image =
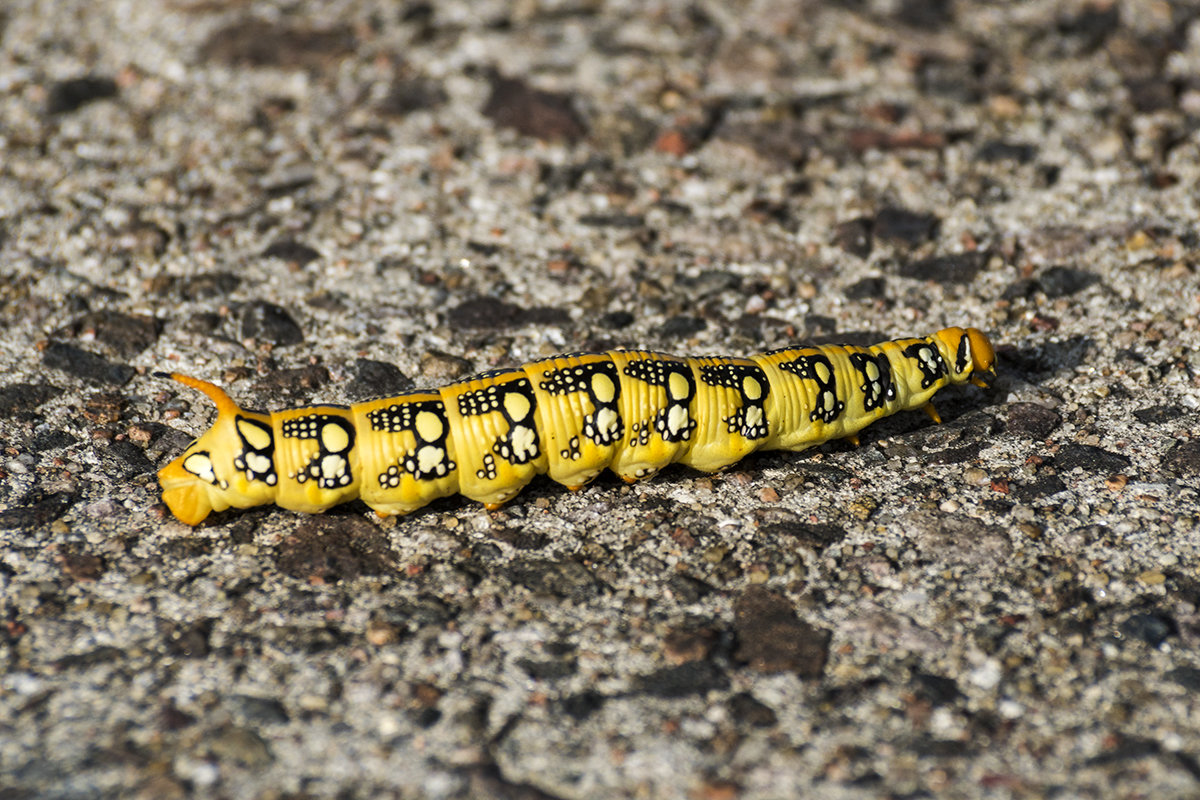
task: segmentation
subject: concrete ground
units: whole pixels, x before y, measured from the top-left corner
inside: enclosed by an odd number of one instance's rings
[[[1200,207],[1200,2],[957,2],[953,0],[562,2],[8,0],[0,19],[0,798],[861,798],[1197,797],[1200,793],[1200,379]],[[760,453],[713,477],[678,468],[629,487],[608,475],[578,494],[538,481],[498,513],[453,497],[403,519],[381,520],[357,503],[314,517],[268,508],[221,514],[192,530],[167,515],[153,474],[213,419],[202,397],[151,375],[164,368],[216,381],[254,408],[356,401],[564,351],[643,346],[678,353],[750,354],[801,340],[863,342],[931,332],[947,325],[977,325],[997,342],[999,375],[990,388],[949,389],[937,400],[945,425],[908,413],[869,428],[858,448],[838,442],[804,454]]]

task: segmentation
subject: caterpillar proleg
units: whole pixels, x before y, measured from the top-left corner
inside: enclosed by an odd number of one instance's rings
[[[177,374],[163,375],[206,394],[218,407],[214,425],[158,473],[165,503],[180,521],[195,526],[214,511],[270,504],[313,514],[359,497],[381,516],[409,513],[440,497],[460,493],[495,509],[516,495],[535,475],[544,474],[575,491],[607,468],[628,482],[650,477],[673,462],[711,473],[759,449],[802,450],[833,439],[849,438],[877,419],[900,411],[923,408],[938,420],[929,399],[944,386],[969,382],[984,385],[978,372],[994,373],[995,351],[979,329],[947,328],[927,337],[891,341],[868,347],[826,345],[791,347],[748,357],[683,357],[638,350],[569,354],[486,373],[444,387],[345,406],[322,405],[263,414],[244,410],[212,383]]]

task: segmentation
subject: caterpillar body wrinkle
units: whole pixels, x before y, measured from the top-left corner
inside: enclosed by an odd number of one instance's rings
[[[944,386],[969,382],[984,385],[978,373],[993,373],[994,351],[986,336],[977,329],[947,328],[925,338],[900,339],[871,346],[801,346],[746,357],[683,357],[638,350],[561,355],[515,368],[492,371],[444,387],[345,406],[323,405],[264,414],[243,410],[216,385],[178,374],[165,375],[207,395],[218,407],[215,424],[158,473],[165,503],[180,521],[195,526],[215,511],[269,504],[312,514],[359,497],[380,515],[405,514],[444,496],[460,493],[494,509],[515,496],[535,475],[544,474],[575,491],[608,468],[628,482],[650,477],[672,462],[707,472],[718,470],[759,449],[802,450],[833,439],[850,438],[877,419],[903,410],[924,409],[938,419],[929,400]]]

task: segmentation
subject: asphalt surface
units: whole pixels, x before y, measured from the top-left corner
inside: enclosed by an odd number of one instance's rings
[[[1200,379],[1200,208],[1200,4],[1193,2],[876,2],[445,3],[9,0],[0,18],[0,798],[859,798],[1184,798],[1200,796]],[[577,494],[538,481],[498,513],[452,497],[402,519],[381,520],[357,503],[314,517],[269,508],[223,513],[192,530],[168,516],[153,475],[213,419],[203,398],[151,375],[166,368],[219,382],[249,408],[357,401],[561,352],[621,347],[743,355],[802,341],[866,343],[952,326],[976,325],[998,345],[998,379],[938,396],[942,426],[915,412],[870,427],[858,448],[838,442],[804,454],[760,453],[713,477],[678,468],[629,487],[609,475]]]

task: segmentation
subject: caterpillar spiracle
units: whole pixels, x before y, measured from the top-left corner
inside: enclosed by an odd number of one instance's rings
[[[954,327],[923,338],[894,340],[871,346],[794,346],[748,357],[682,357],[639,350],[561,355],[514,368],[491,371],[441,388],[343,406],[325,405],[265,413],[243,410],[218,386],[184,375],[159,373],[206,394],[218,408],[214,425],[158,473],[165,503],[180,521],[195,526],[214,511],[270,504],[313,514],[358,497],[380,515],[406,514],[440,497],[460,493],[495,509],[516,495],[537,473],[577,491],[607,467],[628,482],[650,477],[669,464],[680,463],[705,472],[716,471],[759,449],[801,450],[837,438],[857,440],[856,433],[879,418],[901,411],[923,408],[938,422],[930,397],[946,385],[969,382],[985,386],[977,372],[994,373],[995,351],[982,331]]]

